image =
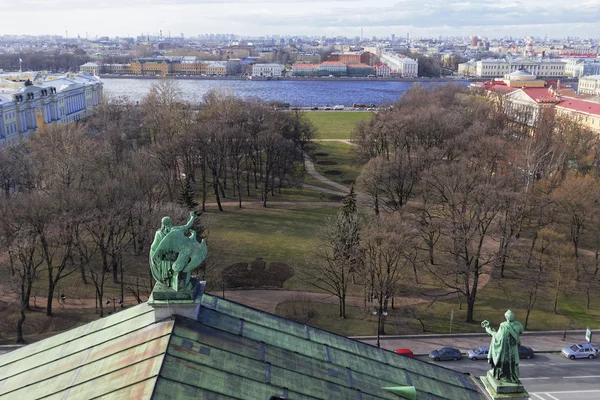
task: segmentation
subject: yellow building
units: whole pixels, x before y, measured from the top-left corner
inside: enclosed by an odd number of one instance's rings
[[[192,62],[188,63],[184,62],[175,62],[171,64],[172,66],[172,73],[176,75],[199,75],[207,73],[207,64],[200,62]]]

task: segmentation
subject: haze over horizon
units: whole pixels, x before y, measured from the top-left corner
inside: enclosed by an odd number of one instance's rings
[[[364,37],[387,37],[393,34],[400,38],[409,33],[411,37],[464,36],[497,37],[547,36],[551,38],[600,36],[600,2],[595,0],[567,3],[557,0],[532,0],[527,2],[508,0],[484,0],[476,2],[467,0],[443,0],[415,1],[382,0],[372,5],[359,0],[133,0],[127,2],[112,0],[95,1],[85,0],[20,0],[18,8],[10,8],[7,0],[0,0],[3,4],[2,33],[39,35],[48,34],[76,37],[114,36],[133,37],[143,34],[157,35],[161,29],[164,35],[179,36],[182,32],[186,37],[210,33],[229,33],[245,36],[280,35],[333,36],[360,36],[362,27]]]

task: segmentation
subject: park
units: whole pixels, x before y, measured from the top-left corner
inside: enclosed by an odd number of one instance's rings
[[[150,212],[139,210],[139,232],[127,226],[109,232],[111,251],[87,253],[76,240],[67,249],[76,250],[66,258],[67,245],[62,241],[42,255],[31,283],[26,312],[20,305],[21,292],[7,281],[0,302],[0,343],[15,342],[17,325],[25,312],[22,327],[24,341],[36,341],[145,301],[154,286],[147,267],[147,233],[158,229],[161,217],[168,214],[178,226],[185,222],[185,208],[195,208],[200,215],[200,231],[208,244],[209,256],[198,276],[206,281],[209,293],[342,335],[357,336],[381,334],[455,333],[480,332],[478,321],[510,307],[529,330],[568,330],[600,327],[597,208],[592,204],[597,191],[593,168],[583,167],[593,156],[565,139],[561,153],[571,152],[564,164],[544,164],[525,196],[519,182],[509,181],[508,158],[516,165],[522,158],[502,149],[536,145],[522,131],[496,114],[494,121],[477,117],[479,126],[465,119],[492,105],[464,94],[415,90],[404,103],[407,111],[363,112],[287,112],[291,126],[307,124],[313,131],[308,140],[298,139],[300,151],[279,154],[271,148],[283,142],[260,142],[262,160],[252,160],[241,153],[221,153],[216,139],[199,144],[213,152],[205,155],[206,168],[194,165],[190,174],[191,153],[182,152],[178,164],[165,157],[175,151],[168,141],[161,142],[157,132],[195,131],[190,115],[173,111],[185,127],[148,115],[145,126],[150,130],[147,146],[155,153],[135,155],[143,162],[177,171],[184,184],[168,180],[172,187],[160,194],[174,204],[179,202],[184,208],[157,207]],[[379,280],[341,264],[329,264],[346,270],[342,319],[340,290],[326,290],[327,280],[315,272],[325,270],[323,228],[341,213],[351,191],[355,190],[356,214],[361,229],[362,261],[372,252],[388,257],[388,269]],[[216,122],[225,117],[218,108],[237,101],[215,97],[207,111],[206,130],[216,131]],[[460,209],[457,204],[470,208],[462,217],[479,225],[466,228],[461,237],[451,236],[453,218]],[[18,265],[27,248],[1,253],[4,275],[10,276],[9,260]],[[90,152],[84,139],[73,146],[61,143],[75,157]],[[390,155],[401,154],[418,140],[406,136],[422,134],[419,145],[399,161]],[[104,231],[97,227],[87,230],[90,240],[104,240]],[[53,167],[76,171],[82,165],[64,160]],[[117,185],[94,193],[129,193],[128,188]],[[123,171],[133,180],[146,179],[128,164]],[[242,160],[244,164],[216,165],[219,157]],[[521,144],[513,145],[506,132],[521,132]],[[120,129],[117,121],[107,121],[101,113],[95,124],[116,124],[109,129]],[[223,130],[224,143],[236,145],[232,131]],[[101,265],[87,268],[80,258],[87,254],[89,263]],[[464,251],[449,244],[469,246],[476,241],[478,245]],[[423,97],[431,99],[435,106],[421,107]],[[457,171],[441,164],[456,159]],[[399,139],[401,126],[415,127]],[[476,160],[472,170],[460,156]],[[114,147],[111,152],[124,155],[130,150]],[[98,200],[97,209],[114,207]],[[466,127],[467,137],[455,129],[458,125]],[[130,194],[139,198],[154,191]],[[255,111],[262,106],[252,103],[248,107]],[[252,119],[251,110],[239,117]],[[559,146],[549,139],[543,146]],[[71,178],[51,175],[55,181]],[[440,101],[452,98],[450,107]],[[438,120],[433,128],[425,123]],[[452,257],[463,260],[453,265]],[[5,201],[3,212],[11,210]],[[49,228],[49,238],[57,233]],[[388,247],[377,247],[382,240]]]

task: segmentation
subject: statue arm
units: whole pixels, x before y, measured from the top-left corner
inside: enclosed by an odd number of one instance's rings
[[[194,211],[190,211],[190,217],[186,225],[178,226],[174,226],[170,229],[185,230],[183,231],[190,229],[192,226],[194,222],[195,218],[195,213]]]

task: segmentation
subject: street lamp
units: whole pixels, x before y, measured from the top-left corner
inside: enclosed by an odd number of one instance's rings
[[[377,344],[376,344],[379,349],[380,346],[380,335],[381,319],[382,317],[386,317],[389,313],[385,310],[384,310],[382,305],[380,303],[379,309],[377,310],[373,310],[372,314],[378,316],[377,333]],[[387,297],[386,295],[386,305],[387,303],[388,295]]]

